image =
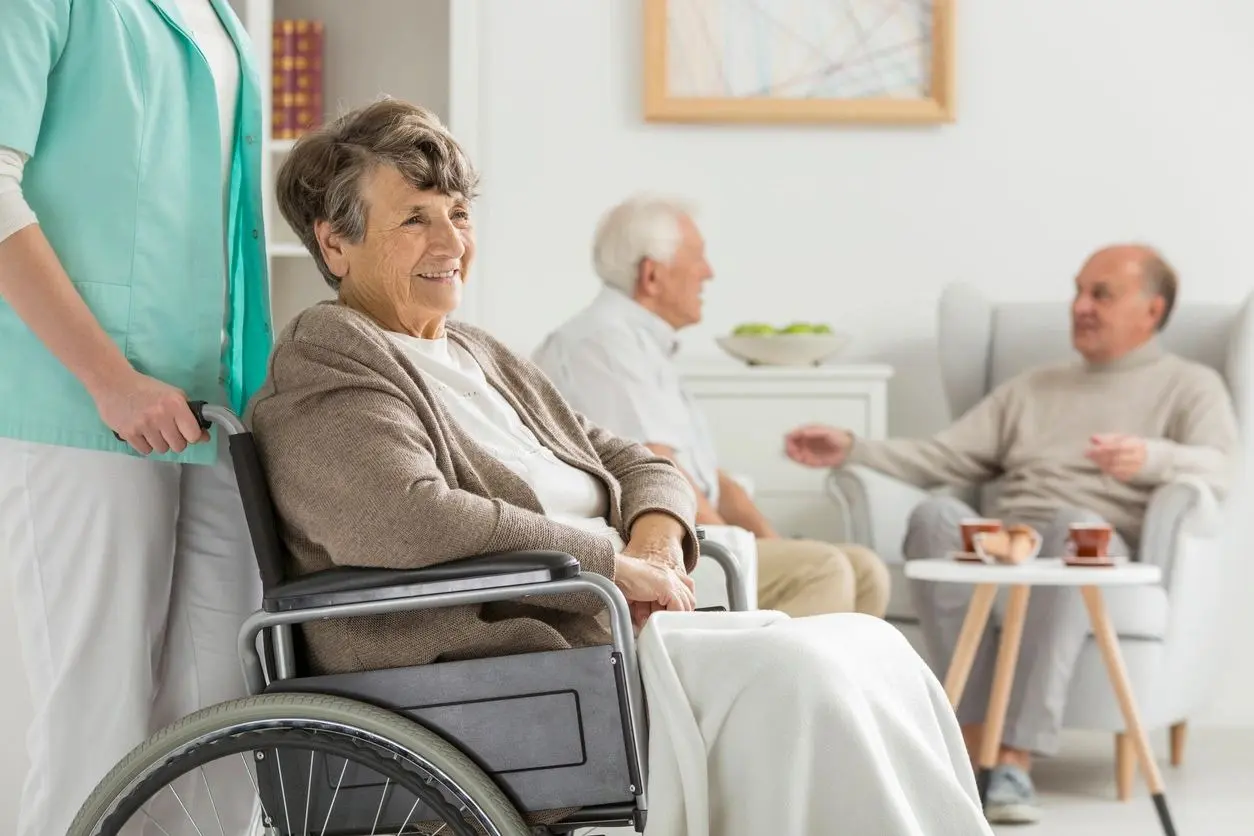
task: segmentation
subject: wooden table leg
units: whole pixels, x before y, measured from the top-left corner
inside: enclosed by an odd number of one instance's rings
[[[945,677],[944,686],[946,694],[952,706],[957,710],[966,686],[971,669],[993,605],[998,587],[993,584],[983,584],[975,586],[955,649]]]
[[[1125,722],[1126,734],[1131,737],[1141,771],[1147,781],[1164,833],[1168,836],[1175,836],[1176,832],[1166,802],[1162,780],[1136,706],[1118,642],[1117,635],[1111,622],[1099,587],[1089,586],[1081,589],[1094,633]]]
[[[995,767],[1001,744],[1007,710],[1011,693],[1029,599],[1030,585],[1011,586],[1006,613],[1002,624],[999,647],[981,744],[977,779],[981,803],[985,803],[991,770]]]

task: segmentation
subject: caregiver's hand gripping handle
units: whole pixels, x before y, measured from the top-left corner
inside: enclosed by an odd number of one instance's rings
[[[207,441],[210,424],[203,416],[204,401],[188,401],[182,390],[136,372],[126,385],[112,388],[96,398],[96,403],[102,419],[110,428],[117,439],[125,441],[141,454],[182,452],[191,444]]]

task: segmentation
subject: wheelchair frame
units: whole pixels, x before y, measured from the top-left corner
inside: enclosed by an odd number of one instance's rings
[[[580,573],[576,558],[559,552],[527,551],[473,557],[416,570],[334,569],[288,581],[284,577],[283,552],[268,487],[252,435],[242,421],[229,409],[197,402],[191,406],[204,427],[215,424],[228,434],[228,444],[264,590],[263,607],[247,619],[238,635],[238,651],[250,697],[300,677],[292,626],[319,620],[368,616],[572,593],[593,593],[605,603],[610,614],[611,656],[632,804],[586,809],[551,827],[570,828],[629,824],[642,833],[648,810],[648,733],[644,694],[628,602],[614,583],[601,575]],[[736,557],[723,546],[706,540],[698,527],[701,554],[721,564],[731,610],[746,610],[746,592]],[[462,750],[462,741],[442,734],[448,742]]]

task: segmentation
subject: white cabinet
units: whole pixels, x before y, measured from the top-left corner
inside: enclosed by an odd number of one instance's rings
[[[875,364],[838,364],[809,367],[753,367],[713,360],[682,363],[685,383],[707,416],[723,470],[747,476],[753,481],[755,502],[782,536],[798,536],[834,542],[846,539],[835,507],[826,494],[826,470],[806,468],[791,461],[784,453],[784,435],[801,424],[823,423],[848,429],[864,438],[884,438],[887,431],[887,384],[893,373],[890,366]]]

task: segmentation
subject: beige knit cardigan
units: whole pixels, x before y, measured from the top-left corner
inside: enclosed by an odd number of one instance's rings
[[[549,520],[528,484],[474,442],[450,417],[424,377],[371,319],[341,304],[321,303],[300,314],[278,337],[266,380],[245,416],[255,435],[276,508],[290,578],[336,566],[416,568],[481,554],[522,549],[554,549],[574,555],[583,570],[613,579],[615,551],[608,539]],[[319,672],[343,672],[608,643],[608,635],[595,618],[603,605],[589,594],[580,594],[308,624],[305,633],[312,666]],[[609,522],[626,540],[634,520],[648,511],[665,511],[684,523],[687,568],[696,565],[695,495],[679,470],[638,443],[615,437],[572,411],[541,371],[477,328],[449,322],[448,336],[466,349],[531,430],[558,458],[599,478],[609,491]]]

